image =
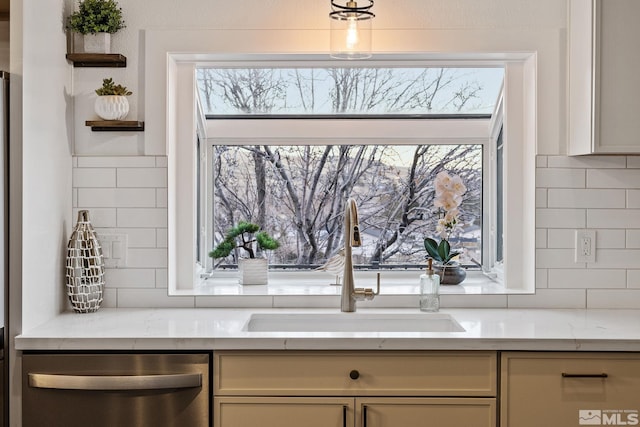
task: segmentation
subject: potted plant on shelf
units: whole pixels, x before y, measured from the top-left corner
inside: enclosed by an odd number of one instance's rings
[[[115,0],[80,0],[78,10],[70,15],[68,19],[66,28],[71,31],[83,35],[83,49],[85,53],[110,53],[110,42],[112,34],[125,27],[121,9]]]
[[[260,258],[256,257],[256,249],[267,250],[275,250],[280,246],[279,242],[264,231],[260,231],[260,227],[256,224],[249,222],[241,221],[234,227],[228,230],[224,240],[209,253],[209,256],[215,259],[229,256],[235,249],[239,248],[244,250],[248,258],[238,258],[239,283],[245,285],[266,285],[268,282],[268,264],[266,258]]]
[[[129,111],[129,104],[126,97],[132,94],[127,88],[119,84],[115,84],[112,78],[104,78],[102,87],[95,91],[98,96],[94,105],[94,108],[97,115],[104,120],[123,120],[127,115]]]
[[[462,251],[452,250],[449,240],[452,234],[459,224],[460,206],[463,196],[467,190],[461,178],[457,175],[451,176],[445,171],[438,173],[434,182],[435,192],[434,206],[438,209],[439,218],[436,230],[440,237],[440,242],[428,237],[424,239],[424,246],[429,256],[437,263],[434,268],[440,276],[440,284],[458,285],[466,278],[466,271],[454,259],[462,253]]]

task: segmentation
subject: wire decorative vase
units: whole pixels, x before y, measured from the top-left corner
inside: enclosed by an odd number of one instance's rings
[[[90,222],[88,210],[79,210],[77,223],[72,233],[67,247],[66,270],[66,285],[67,293],[74,311],[80,313],[88,313],[97,311],[103,301],[104,277],[104,261],[101,247],[96,234]]]

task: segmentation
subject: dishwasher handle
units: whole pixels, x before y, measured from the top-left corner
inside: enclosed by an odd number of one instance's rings
[[[29,386],[35,388],[69,390],[125,391],[134,390],[151,390],[174,389],[193,388],[202,386],[202,373],[178,374],[148,375],[122,375],[112,376],[90,375],[69,375],[34,373],[28,373],[28,380]]]

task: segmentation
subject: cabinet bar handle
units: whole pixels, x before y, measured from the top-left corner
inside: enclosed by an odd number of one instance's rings
[[[364,404],[362,408],[363,414],[363,427],[367,427],[367,406],[365,405]]]
[[[44,374],[38,373],[29,373],[28,378],[29,386],[35,388],[55,389],[78,390],[152,390],[189,388],[200,387],[202,383],[202,373],[184,374],[149,375],[97,376]]]
[[[347,406],[345,405],[343,405],[343,427],[347,427]]]
[[[607,378],[608,374],[604,373],[594,374],[574,374],[564,373],[563,371],[562,376],[564,378]]]

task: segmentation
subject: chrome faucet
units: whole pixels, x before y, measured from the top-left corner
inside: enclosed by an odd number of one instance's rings
[[[378,272],[377,285],[377,291],[374,292],[371,288],[355,288],[354,284],[353,271],[352,248],[361,246],[361,235],[359,227],[357,206],[355,200],[350,198],[347,202],[344,221],[344,252],[345,258],[342,289],[341,296],[341,312],[355,312],[356,308],[355,304],[357,300],[371,300],[380,292],[380,276]]]

